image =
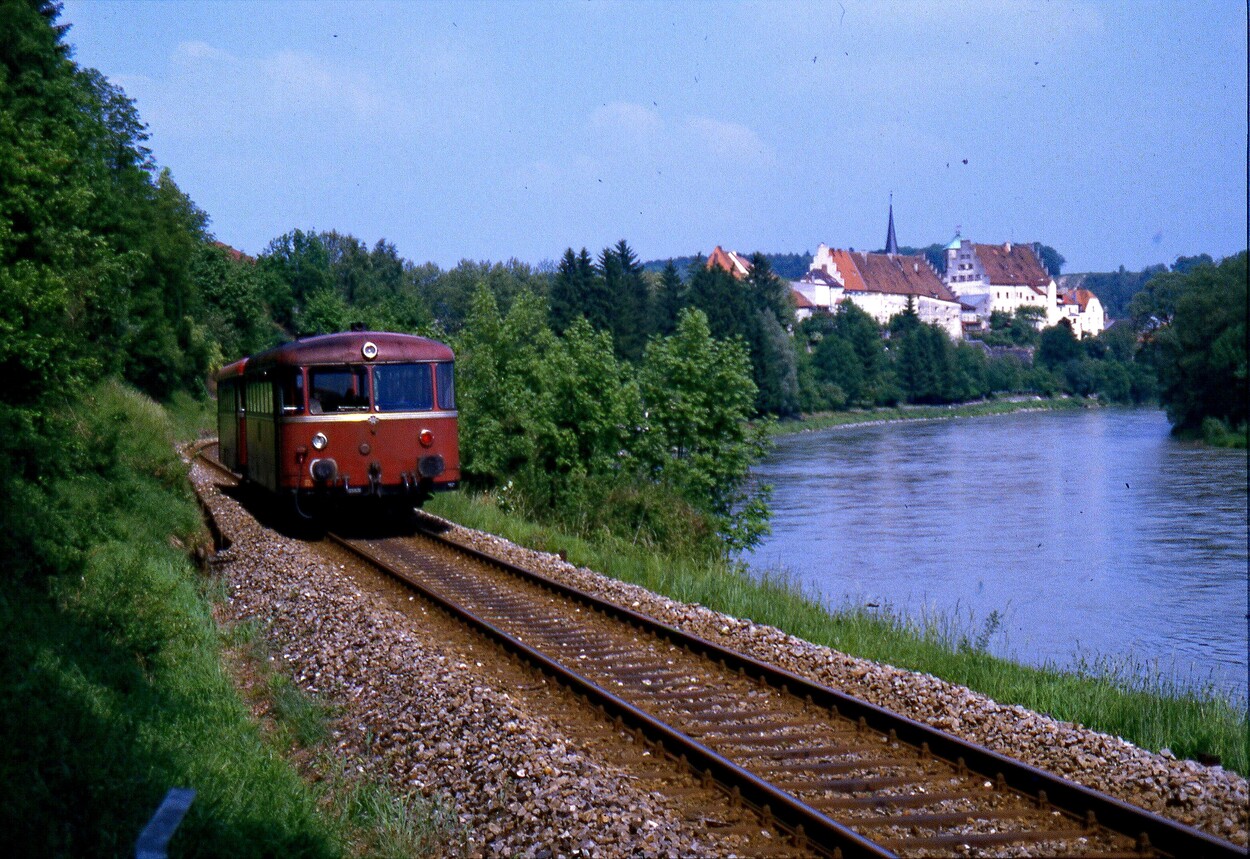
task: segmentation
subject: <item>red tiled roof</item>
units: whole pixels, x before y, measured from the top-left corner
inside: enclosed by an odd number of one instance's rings
[[[1086,312],[1088,303],[1094,296],[1092,292],[1083,288],[1078,288],[1064,293],[1061,304],[1079,305],[1081,312]]]
[[[838,251],[833,251],[839,267],[845,277],[847,291],[863,291],[902,295],[924,296],[954,302],[959,301],[922,255],[895,255]],[[843,258],[849,263],[848,270],[843,268]]]
[[[802,293],[795,289],[792,289],[792,296],[796,309],[814,309],[816,306]]]
[[[865,291],[865,286],[851,252],[838,249],[831,249],[830,254],[839,272],[842,276],[845,289],[849,291]]]
[[[739,279],[744,279],[751,273],[752,266],[748,258],[731,251],[725,251],[718,244],[709,257],[707,263],[709,269],[716,265]]]
[[[219,241],[215,241],[213,245],[223,250],[229,255],[231,259],[237,262],[255,262],[255,259],[228,245]]]
[[[1016,286],[1029,286],[1042,293],[1051,279],[1029,245],[1006,243],[1002,245],[972,244],[973,250],[982,266],[991,285]]]

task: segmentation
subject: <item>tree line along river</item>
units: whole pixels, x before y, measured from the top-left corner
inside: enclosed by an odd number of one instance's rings
[[[833,607],[874,604],[914,619],[949,619],[975,637],[995,611],[1002,624],[990,639],[990,651],[1030,664],[1066,667],[1099,659],[1214,688],[1245,703],[1247,691],[1247,463],[1246,451],[1215,449],[1174,439],[1163,412],[1144,409],[1101,408],[1075,411],[1018,412],[1004,416],[852,426],[780,437],[775,452],[755,469],[757,478],[774,486],[772,534],[745,558],[754,570],[782,569]]]

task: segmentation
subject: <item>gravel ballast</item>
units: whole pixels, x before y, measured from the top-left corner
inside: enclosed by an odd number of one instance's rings
[[[775,628],[728,616],[699,605],[681,603],[561,560],[558,556],[526,549],[504,539],[451,524],[447,536],[618,604],[628,606],[682,630],[777,665],[795,673],[1138,806],[1243,846],[1247,845],[1247,829],[1250,818],[1250,792],[1245,778],[1227,770],[1148,751],[1127,741],[1013,705],[1003,705],[969,689],[931,676],[861,659],[798,639]]]
[[[644,779],[606,747],[624,742],[609,730],[572,724],[556,704],[534,702],[561,693],[503,677],[490,664],[498,658],[448,632],[446,619],[423,618],[419,604],[404,609],[402,595],[385,596],[355,578],[323,548],[284,536],[257,523],[234,499],[219,492],[220,476],[197,462],[192,467],[193,481],[231,545],[214,566],[227,580],[226,620],[264,622],[284,673],[337,707],[336,743],[343,758],[452,807],[460,825],[456,849],[468,855],[602,855],[711,856],[752,855],[780,846],[776,834],[749,824],[725,803],[694,814],[690,805],[665,796],[659,785],[679,783],[671,772]],[[691,632],[1021,760],[1242,845],[1247,844],[1247,782],[1235,773],[1145,751],[1121,739],[995,701],[937,678],[862,660],[794,638],[772,628],[675,601],[480,532],[450,525],[449,537]],[[637,762],[650,753],[641,745],[628,753]],[[693,780],[672,793],[690,792]]]
[[[733,807],[719,794],[700,788],[692,778],[527,669],[515,668],[511,677],[497,665],[500,654],[436,611],[380,582],[362,584],[350,573],[348,557],[322,545],[293,540],[259,524],[237,501],[219,490],[217,473],[197,463],[192,467],[192,480],[231,547],[217,555],[212,566],[225,579],[229,596],[219,612],[224,623],[260,622],[271,644],[276,668],[335,709],[334,741],[341,764],[360,773],[388,777],[400,792],[414,791],[452,810],[460,827],[445,851],[472,856],[726,856],[794,853],[775,831],[762,828],[753,814]]]

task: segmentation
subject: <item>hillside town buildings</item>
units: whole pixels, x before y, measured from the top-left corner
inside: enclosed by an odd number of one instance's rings
[[[832,249],[821,243],[807,273],[791,287],[810,303],[812,312],[819,310],[833,312],[843,300],[850,300],[882,325],[912,305],[922,322],[936,324],[955,340],[962,336],[960,302],[923,255],[902,255],[895,253],[864,253],[851,250]]]
[[[882,324],[911,305],[923,323],[938,325],[954,340],[962,339],[966,332],[988,329],[993,312],[1015,314],[1023,308],[1036,308],[1038,328],[1066,322],[1078,337],[1095,336],[1106,327],[1106,318],[1098,298],[1086,289],[1061,290],[1032,245],[1007,242],[1000,244],[973,243],[958,234],[945,248],[945,274],[940,274],[923,254],[899,254],[891,201],[885,253],[867,253],[820,244],[806,274],[790,284],[797,317],[800,321],[817,313],[833,313],[843,301],[851,301]],[[706,265],[720,267],[743,280],[751,271],[750,259],[717,246],[709,257]]]

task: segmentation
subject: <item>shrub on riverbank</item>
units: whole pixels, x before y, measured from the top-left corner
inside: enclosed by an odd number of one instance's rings
[[[1202,440],[1207,444],[1216,447],[1240,449],[1246,449],[1248,445],[1248,425],[1244,422],[1236,428],[1231,428],[1228,422],[1214,417],[1208,417],[1203,420],[1201,427]]]
[[[188,558],[189,549],[206,539],[166,414],[156,404],[122,385],[107,383],[50,422],[60,433],[43,441],[59,454],[42,481],[26,483],[20,510],[6,497],[5,521],[27,523],[7,533],[8,565],[0,584],[0,689],[7,704],[0,713],[0,732],[7,740],[0,767],[5,796],[0,806],[0,830],[18,855],[122,855],[132,853],[136,838],[170,787],[193,787],[198,793],[172,844],[180,855],[264,856],[269,855],[336,856],[358,852],[357,845],[382,843],[395,814],[360,814],[347,802],[333,803],[344,790],[306,785],[282,755],[298,737],[293,730],[261,731],[223,670],[221,652],[234,641],[223,639],[213,621],[210,596],[216,583],[200,577]],[[292,717],[276,722],[308,725],[308,708],[286,706]],[[204,413],[188,400],[184,426],[200,426]],[[377,809],[392,806],[371,786],[366,791]],[[288,706],[298,696],[283,691]]]
[[[1180,757],[1215,756],[1229,769],[1246,775],[1250,770],[1246,741],[1250,727],[1245,710],[1215,695],[1192,690],[1160,672],[1130,672],[1123,666],[1088,664],[1076,672],[1032,668],[992,656],[986,651],[992,628],[966,629],[955,621],[938,619],[914,621],[861,607],[829,612],[782,574],[755,579],[737,564],[710,564],[696,558],[665,557],[607,534],[595,539],[565,534],[551,527],[536,525],[502,511],[487,497],[459,493],[437,496],[426,508],[468,527],[477,528],[544,551],[565,551],[570,561],[681,601],[700,604],[729,615],[777,627],[807,641],[828,646],[845,653],[932,675],[967,686],[1005,704],[1016,704],[1121,737],[1151,750],[1170,749]]]

